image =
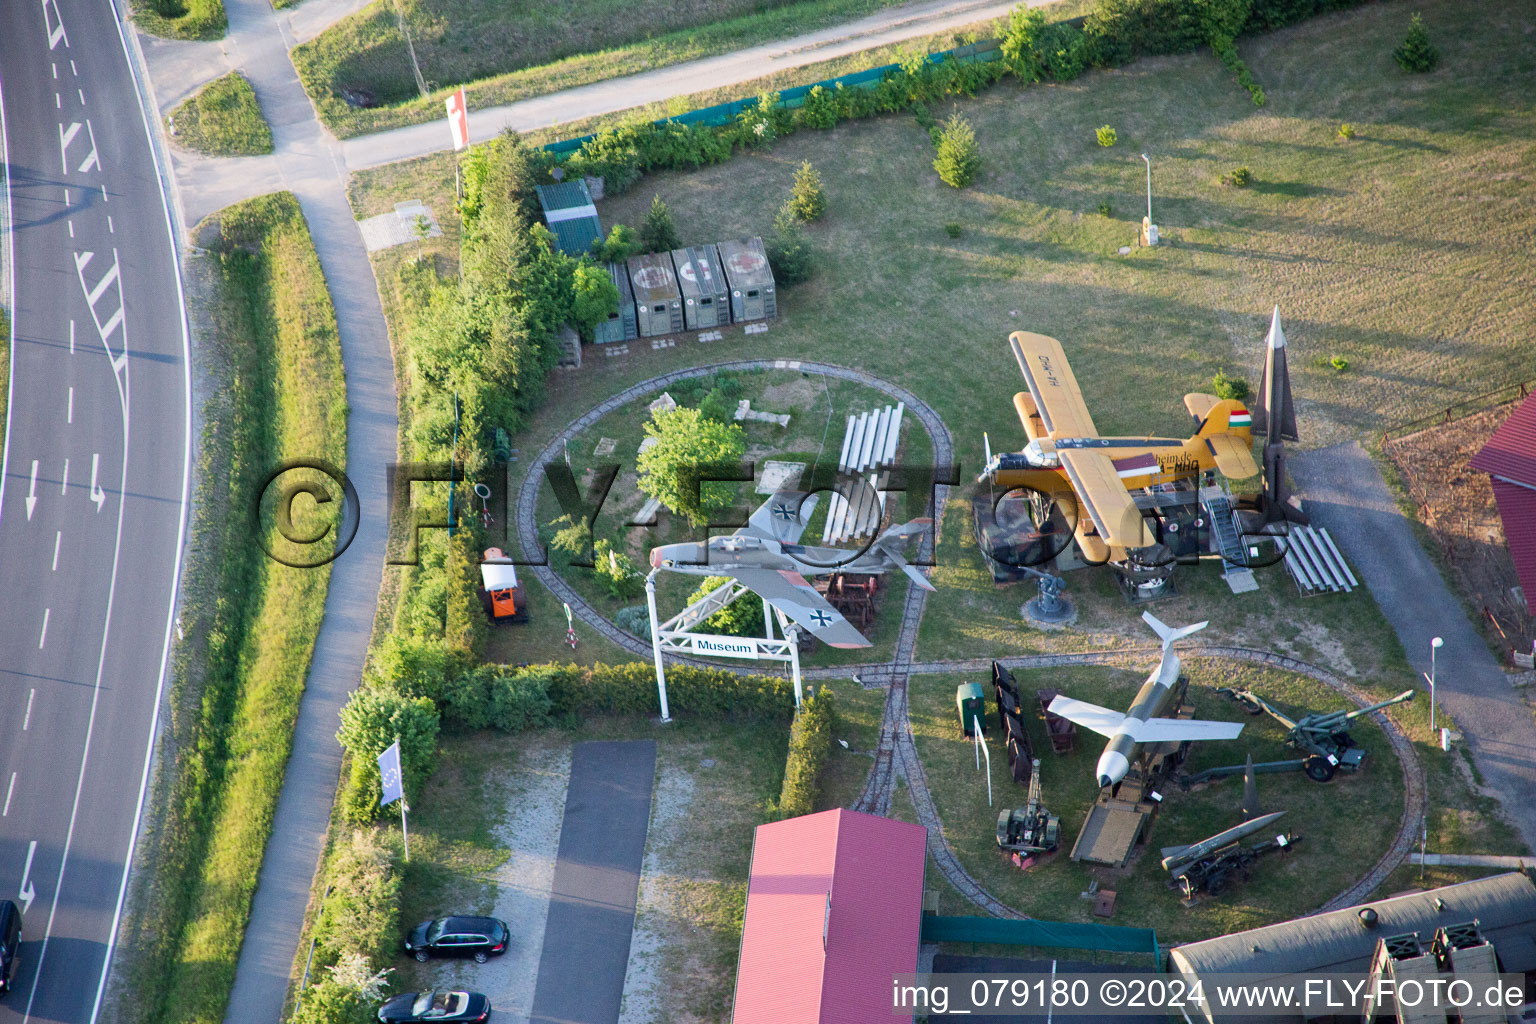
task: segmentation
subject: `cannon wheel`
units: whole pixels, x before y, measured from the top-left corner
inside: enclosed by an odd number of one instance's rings
[[[1314,781],[1321,783],[1325,783],[1331,780],[1336,774],[1336,766],[1325,757],[1318,755],[1311,755],[1305,760],[1304,769],[1307,776]]]

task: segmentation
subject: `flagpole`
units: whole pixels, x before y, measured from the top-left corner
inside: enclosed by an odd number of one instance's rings
[[[402,831],[404,846],[404,862],[409,864],[409,846],[408,831],[406,818],[407,804],[402,794],[400,802],[402,822]]]

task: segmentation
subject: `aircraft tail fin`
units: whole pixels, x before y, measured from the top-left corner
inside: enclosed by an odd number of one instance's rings
[[[1228,433],[1237,434],[1244,438],[1250,438],[1252,429],[1252,414],[1241,400],[1227,399],[1216,402],[1205,414],[1196,433],[1200,437]]]
[[[888,560],[892,562],[917,585],[925,590],[931,591],[935,589],[926,576],[904,558],[898,549],[908,540],[915,536],[921,536],[932,524],[932,518],[917,518],[903,525],[891,528],[881,535],[874,544]]]
[[[1183,627],[1171,627],[1164,623],[1149,612],[1144,612],[1142,617],[1159,637],[1165,649],[1169,648],[1173,643],[1205,628],[1208,624],[1208,620]]]

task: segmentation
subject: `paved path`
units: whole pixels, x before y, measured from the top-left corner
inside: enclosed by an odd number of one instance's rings
[[[209,174],[205,164],[178,152],[172,160],[185,224],[189,224],[233,201],[279,189],[295,192],[307,221],[337,314],[349,405],[347,470],[361,502],[359,529],[349,550],[333,564],[323,622],[313,656],[269,846],[264,857],[226,1018],[229,1024],[274,1023],[281,1016],[310,889],[321,852],[340,770],[341,750],[335,739],[338,711],[362,675],[381,583],[386,536],[384,472],[397,451],[396,398],[388,335],[368,257],[347,200],[345,175],[332,139],[320,126],[287,56],[291,40],[266,0],[226,0],[230,34],[221,44],[169,44],[142,37],[154,98],[163,113],[178,95],[234,66],[250,80],[274,134],[276,155],[263,165],[273,172],[265,176],[245,173],[252,160],[221,161],[222,174]]]
[[[1437,698],[1463,735],[1490,790],[1532,850],[1536,844],[1536,724],[1531,711],[1511,685],[1460,604],[1422,548],[1371,458],[1357,442],[1295,455],[1290,466],[1310,517],[1328,530],[1367,586],[1401,641],[1416,672],[1430,671],[1430,638],[1438,634],[1445,642],[1437,657]]]
[[[587,742],[575,745],[531,1017],[533,1024],[611,1024],[619,1019],[650,813],[656,765],[655,741]]]

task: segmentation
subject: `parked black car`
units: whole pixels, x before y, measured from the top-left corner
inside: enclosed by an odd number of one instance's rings
[[[12,900],[0,900],[0,993],[9,992],[19,963],[19,948],[21,940],[21,912]]]
[[[489,1000],[484,994],[461,991],[434,991],[402,993],[386,1001],[378,1011],[377,1019],[384,1024],[419,1024],[426,1021],[435,1024],[456,1024],[460,1022],[480,1024],[488,1019],[492,1008]]]
[[[405,951],[421,963],[433,956],[471,956],[479,963],[484,963],[490,956],[503,954],[507,947],[509,932],[507,925],[498,919],[482,917],[448,917],[418,924],[409,934],[405,942]]]

